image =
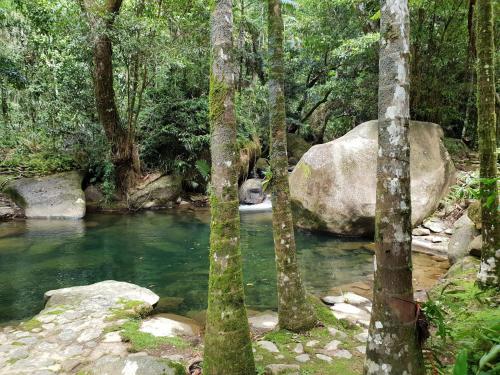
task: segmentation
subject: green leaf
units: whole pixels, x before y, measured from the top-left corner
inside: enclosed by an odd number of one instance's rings
[[[455,365],[453,369],[453,375],[467,375],[468,371],[468,365],[467,361],[468,355],[466,350],[463,350],[457,355]]]

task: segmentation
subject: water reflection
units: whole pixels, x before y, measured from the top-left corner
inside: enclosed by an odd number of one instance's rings
[[[0,225],[0,321],[23,318],[37,313],[42,307],[44,292],[51,289],[87,284],[108,279],[126,281],[150,288],[163,297],[162,302],[170,312],[184,313],[205,309],[208,279],[209,215],[207,210],[187,211],[150,212],[133,215],[90,215],[83,221],[34,221],[5,223]],[[355,242],[324,235],[315,235],[298,231],[297,236],[297,245],[306,288],[313,293],[326,293],[336,286],[365,279],[372,271],[370,243]],[[271,213],[243,213],[241,217],[241,245],[244,262],[244,278],[247,304],[254,309],[275,309],[276,296],[274,256],[271,219]]]

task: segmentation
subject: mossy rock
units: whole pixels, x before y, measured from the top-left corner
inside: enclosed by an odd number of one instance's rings
[[[473,222],[476,228],[477,229],[481,229],[482,222],[481,221],[481,205],[480,201],[476,200],[469,205],[469,206],[467,210],[467,214],[468,216]]]
[[[470,153],[470,149],[468,147],[461,139],[453,138],[444,138],[443,141],[444,145],[446,148],[451,157],[455,160],[467,158],[469,153]]]
[[[301,159],[304,154],[311,148],[311,144],[304,140],[301,136],[297,134],[289,133],[287,136],[287,148],[289,160],[291,159],[297,162]]]

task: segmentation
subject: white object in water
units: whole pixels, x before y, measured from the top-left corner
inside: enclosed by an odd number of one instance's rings
[[[266,198],[263,202],[259,204],[249,205],[240,205],[238,209],[242,212],[264,212],[271,211],[272,209],[272,205],[271,201],[269,197],[266,197]]]

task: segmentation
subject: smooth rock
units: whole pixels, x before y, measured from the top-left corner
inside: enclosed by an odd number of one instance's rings
[[[332,340],[326,345],[324,349],[328,351],[334,351],[338,349],[338,347],[341,343],[341,341],[336,340]]]
[[[160,314],[143,320],[140,327],[140,331],[151,334],[157,337],[193,336],[198,336],[200,332],[200,328],[194,320],[172,314]]]
[[[328,330],[331,335],[336,337],[343,338],[347,338],[347,334],[337,329],[332,327],[328,327]]]
[[[422,227],[417,227],[412,230],[412,235],[417,236],[426,236],[431,234],[429,233],[431,233],[429,229]]]
[[[352,358],[352,354],[347,350],[336,350],[333,354],[334,357],[339,358],[349,359]]]
[[[482,245],[482,236],[480,235],[478,235],[472,240],[468,246],[468,248],[469,254],[470,254],[477,257],[481,257]]]
[[[258,345],[262,348],[272,353],[279,353],[279,349],[278,348],[273,342],[264,340],[260,340],[262,341],[258,341],[257,344]]]
[[[84,217],[86,209],[85,196],[81,186],[83,177],[79,172],[71,171],[42,177],[26,178],[17,179],[8,183],[5,190],[15,201],[19,205],[23,207],[27,218],[63,218],[78,219]]]
[[[172,175],[165,175],[152,180],[144,182],[143,184],[136,187],[129,197],[128,202],[129,205],[135,208],[141,208],[147,206],[147,208],[158,207],[164,207],[174,203],[180,195],[182,188],[182,181],[181,177]]]
[[[360,353],[362,354],[366,354],[366,346],[357,346],[355,349]]]
[[[474,238],[476,233],[476,229],[474,224],[467,215],[464,215],[454,223],[454,228],[455,232],[451,236],[449,240],[448,249],[448,257],[450,264],[454,264],[460,259],[464,258],[469,252],[469,245]]]
[[[364,331],[354,336],[358,341],[363,342],[367,342],[368,336],[368,330],[364,330]]]
[[[295,353],[300,354],[304,353],[304,349],[302,344],[300,343],[298,343],[293,350]]]
[[[265,195],[263,190],[262,181],[259,179],[247,179],[243,183],[239,189],[239,199],[241,204],[250,204],[250,205],[262,203],[265,199]]]
[[[300,227],[346,235],[372,235],[374,231],[376,194],[376,176],[378,121],[370,121],[359,125],[342,137],[331,142],[314,146],[305,153],[290,176],[290,190],[295,222]],[[436,124],[412,121],[410,127],[412,212],[412,224],[416,225],[435,211],[439,203],[455,180],[455,169],[452,161],[442,142],[443,132],[440,126]]]
[[[311,340],[306,343],[306,347],[314,347],[320,342],[317,340]]]
[[[295,357],[295,360],[299,362],[304,363],[308,362],[310,359],[310,358],[309,354],[302,354]]]
[[[274,312],[266,311],[250,317],[248,319],[250,327],[253,329],[265,332],[274,330],[278,324],[278,315]]]
[[[443,238],[438,236],[428,236],[424,238],[424,239],[433,243],[439,243],[443,242]]]
[[[49,291],[45,293],[44,297],[46,301],[46,307],[50,307],[56,305],[74,305],[80,303],[91,304],[106,300],[110,307],[121,300],[141,301],[148,305],[153,306],[158,302],[159,296],[147,289],[133,284],[111,280],[108,280],[89,285],[72,287],[54,290]]]
[[[444,231],[445,229],[445,227],[443,223],[439,221],[427,220],[422,224],[422,226],[428,229],[432,232],[435,233],[440,233]]]
[[[122,341],[120,333],[117,331],[113,331],[104,335],[102,342],[107,343],[117,343]]]
[[[117,356],[104,356],[97,360],[88,370],[90,375],[156,375],[160,374],[167,375],[174,375],[178,374],[174,368],[169,366],[164,360],[159,359],[149,356],[145,356],[135,357],[132,359],[116,357]]]

